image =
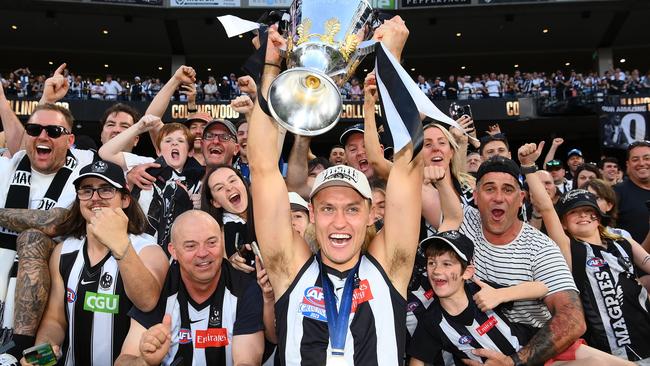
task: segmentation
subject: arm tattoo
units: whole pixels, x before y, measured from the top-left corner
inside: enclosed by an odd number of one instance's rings
[[[63,222],[63,220],[68,210],[63,208],[54,208],[48,211],[32,209],[14,209],[0,208],[0,226],[1,226],[13,231],[20,232],[30,229],[38,229],[48,234],[52,233],[56,226]]]
[[[55,244],[49,237],[37,230],[27,230],[19,235],[16,242],[19,259],[19,264],[16,282],[15,299],[15,307],[14,311],[15,317],[14,324],[15,334],[35,336],[37,330],[48,300],[51,281],[48,263],[49,257]]]
[[[545,361],[553,357],[571,345],[585,331],[585,324],[584,315],[578,293],[571,290],[555,294],[557,296],[562,296],[552,310],[553,315],[552,319],[548,321],[546,325],[540,329],[524,348],[519,352],[520,358],[529,365],[543,365]]]

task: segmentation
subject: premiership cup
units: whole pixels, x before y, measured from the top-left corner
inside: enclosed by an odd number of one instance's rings
[[[367,0],[294,0],[290,10],[290,20],[287,30],[287,48],[285,56],[288,69],[277,76],[271,84],[267,98],[270,112],[282,127],[295,134],[307,136],[313,136],[322,134],[333,128],[338,121],[342,108],[340,89],[351,76],[367,52],[358,48],[360,43],[371,38],[373,33],[372,24],[374,18],[372,8]]]

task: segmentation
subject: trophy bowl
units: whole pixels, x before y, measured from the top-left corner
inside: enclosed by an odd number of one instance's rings
[[[288,42],[285,56],[288,69],[280,74],[271,84],[267,98],[270,112],[279,124],[291,132],[299,135],[314,136],[322,134],[333,128],[339,119],[342,108],[340,89],[354,73],[365,54],[356,50],[360,43],[371,38],[373,31],[371,26],[373,11],[367,0],[294,0],[290,9],[290,20],[287,32]]]

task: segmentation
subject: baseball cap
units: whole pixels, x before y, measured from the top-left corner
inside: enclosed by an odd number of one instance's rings
[[[228,120],[222,119],[213,119],[205,126],[203,134],[205,135],[212,126],[216,124],[220,124],[226,127],[229,132],[236,138],[237,136],[237,130],[232,122]]]
[[[201,121],[206,123],[206,124],[211,122],[213,120],[212,116],[207,113],[203,112],[199,112],[191,114],[190,114],[186,120],[184,122],[185,125],[189,127],[190,124],[194,121]]]
[[[230,79],[226,76],[223,76],[222,79],[224,80],[228,80]]]
[[[597,199],[595,195],[588,191],[583,189],[576,189],[568,192],[560,198],[556,205],[556,210],[560,219],[570,211],[576,208],[586,206],[594,208],[601,218],[609,217],[601,211],[597,204]]]
[[[114,187],[119,189],[126,188],[126,182],[123,170],[120,166],[111,162],[102,160],[97,161],[92,163],[81,168],[79,175],[73,182],[73,183],[77,189],[82,179],[89,177],[95,177],[105,181]]]
[[[367,199],[372,200],[372,192],[368,181],[365,175],[357,169],[343,165],[338,165],[326,169],[319,173],[315,180],[312,190],[309,196],[311,200],[317,192],[327,187],[336,186],[346,186],[354,189],[362,196]]]
[[[520,179],[521,171],[517,164],[511,159],[506,158],[501,156],[493,156],[481,164],[478,169],[477,174],[476,180],[480,181],[483,176],[488,173],[495,172],[507,173],[514,177],[517,182],[519,182],[520,187],[522,187],[523,183]]]
[[[555,211],[557,211],[557,215],[561,218],[575,208],[587,206],[592,207],[601,218],[610,217],[603,212],[602,212],[598,206],[596,196],[592,193],[583,189],[574,189],[564,194],[560,199],[555,206]]]
[[[341,145],[345,146],[347,139],[351,134],[356,133],[364,133],[364,124],[360,123],[348,127],[341,135],[339,140]]]
[[[582,157],[583,157],[583,154],[581,150],[577,149],[573,148],[575,149],[570,150],[567,155],[567,158],[571,158],[569,157],[576,155]]]
[[[419,245],[422,251],[425,252],[428,247],[439,243],[443,243],[449,245],[465,263],[469,263],[472,261],[474,252],[474,243],[468,237],[456,230],[451,230],[449,231],[439,232],[438,234],[427,238],[421,241]]]
[[[289,197],[289,201],[291,206],[291,210],[293,211],[297,210],[308,211],[308,204],[298,193],[294,192],[290,192],[288,193]]]
[[[563,168],[563,165],[561,161],[557,159],[553,159],[555,160],[551,160],[546,163],[546,170],[558,170]]]

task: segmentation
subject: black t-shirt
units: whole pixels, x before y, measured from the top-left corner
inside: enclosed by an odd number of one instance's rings
[[[634,184],[631,180],[627,179],[613,187],[618,197],[618,217],[617,227],[627,230],[635,241],[639,242],[643,242],[649,229],[648,221],[649,217],[648,210],[644,203],[650,199],[650,190],[644,189]]]

